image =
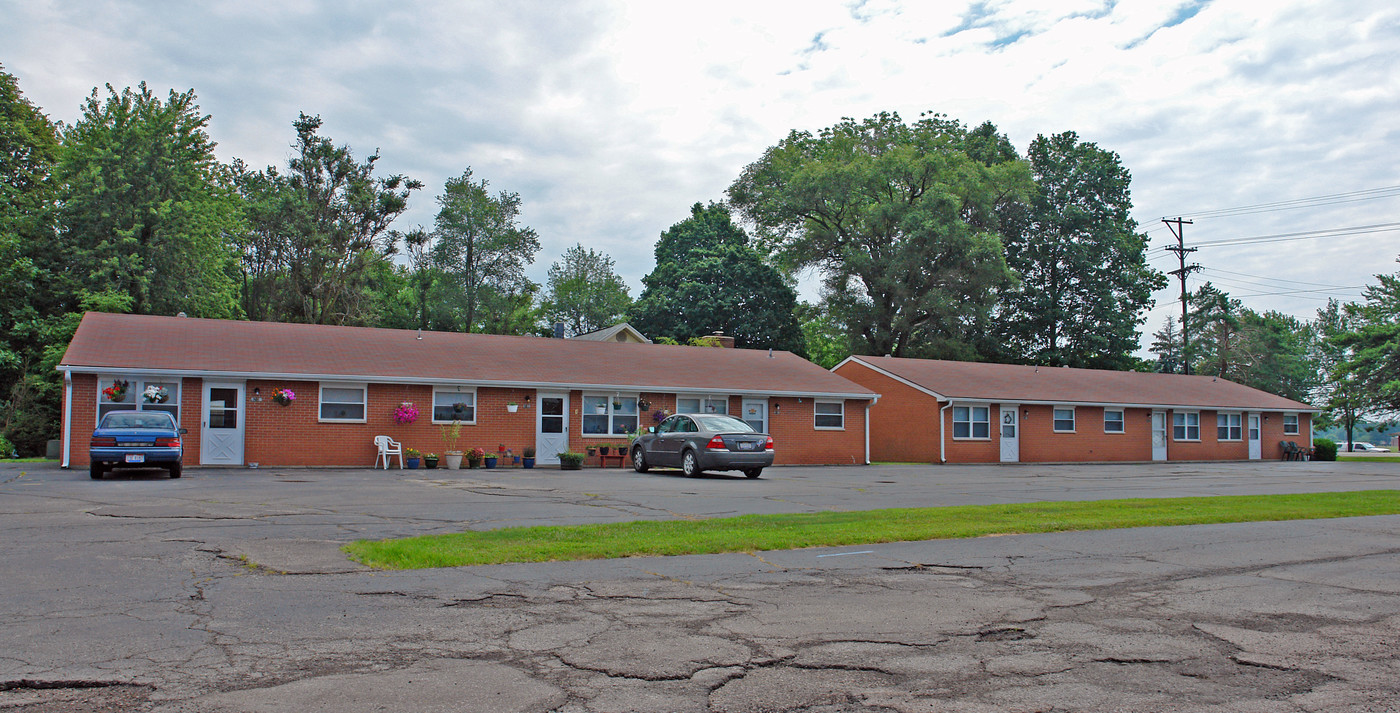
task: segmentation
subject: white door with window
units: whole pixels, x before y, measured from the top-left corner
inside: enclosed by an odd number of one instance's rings
[[[244,461],[244,439],[245,427],[244,390],[245,384],[240,382],[205,382],[203,387],[200,462],[207,465],[242,465]]]
[[[744,399],[741,406],[742,410],[741,416],[743,421],[760,433],[767,433],[768,400],[758,400]]]
[[[558,453],[569,451],[569,418],[568,393],[539,393],[538,397],[536,447],[537,464],[559,464]]]
[[[1153,411],[1151,418],[1152,457],[1154,461],[1167,461],[1167,415],[1165,411]]]
[[[1251,413],[1247,415],[1248,433],[1248,456],[1250,460],[1259,460],[1262,456],[1262,449],[1260,423],[1260,414],[1255,413]]]
[[[1018,413],[1019,405],[1014,404],[1000,406],[1000,462],[1019,462],[1019,430]]]

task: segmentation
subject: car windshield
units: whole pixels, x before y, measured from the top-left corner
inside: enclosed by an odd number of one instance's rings
[[[168,414],[163,412],[129,413],[110,413],[102,420],[100,428],[109,429],[130,429],[134,428],[159,429],[174,429],[174,423],[172,417]]]
[[[753,428],[745,422],[729,416],[713,415],[696,415],[692,417],[703,431],[712,432],[754,432]]]

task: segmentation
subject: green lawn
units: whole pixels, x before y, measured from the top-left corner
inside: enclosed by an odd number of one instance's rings
[[[1340,451],[1337,456],[1337,461],[1344,462],[1400,462],[1400,454],[1365,456],[1360,456],[1348,455]]]
[[[643,521],[576,526],[511,528],[379,541],[360,540],[343,547],[353,559],[370,566],[389,570],[521,562],[760,551],[1062,531],[1346,517],[1400,513],[1400,491],[1387,490],[1311,494],[1114,500],[876,510],[872,511],[745,516],[702,520]]]

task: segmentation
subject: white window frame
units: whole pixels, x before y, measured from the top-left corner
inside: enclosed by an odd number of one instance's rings
[[[692,413],[730,415],[729,410],[729,395],[676,394],[676,413]],[[698,410],[692,411],[683,410],[680,406],[681,400],[694,400],[699,402]],[[706,408],[711,402],[722,405],[725,410],[721,412],[717,410],[711,411]]]
[[[580,403],[580,416],[579,427],[581,437],[588,439],[618,440],[628,438],[642,423],[642,414],[636,402],[640,400],[640,393],[617,393],[585,392]],[[583,430],[589,416],[598,416],[607,415],[607,433],[589,433]],[[616,420],[618,416],[627,416],[632,415],[636,421],[634,428],[622,433],[616,432]],[[589,413],[587,409],[587,403],[589,398],[604,398],[606,405],[606,414]],[[632,399],[634,411],[630,414],[616,409],[613,404],[613,399]]]
[[[1119,435],[1124,434],[1126,429],[1126,409],[1114,409],[1104,408],[1104,433]],[[1108,414],[1113,413],[1119,414],[1116,421],[1110,421]],[[1114,423],[1118,426],[1116,430],[1109,427],[1110,423]]]
[[[1283,431],[1284,435],[1300,435],[1300,417],[1298,413],[1283,413]],[[1291,431],[1290,428],[1290,418],[1291,420]]]
[[[1199,411],[1174,411],[1172,417],[1172,433],[1173,441],[1184,442],[1200,442],[1200,415]],[[1182,428],[1183,437],[1177,437],[1177,429]],[[1195,422],[1191,423],[1187,416],[1194,416]],[[1195,430],[1195,438],[1190,437],[1193,427]],[[1176,424],[1179,417],[1183,423]]]
[[[369,407],[368,400],[368,384],[364,382],[318,382],[318,401],[317,408],[318,422],[325,423],[367,423]],[[323,409],[326,403],[324,399],[324,392],[326,388],[339,389],[361,389],[364,397],[360,403],[363,407],[363,417],[356,419],[325,418]],[[338,404],[350,404],[353,402],[331,402]]]
[[[952,409],[952,431],[954,440],[979,441],[987,441],[991,439],[990,421],[991,405],[983,405],[969,404],[959,405],[955,404]],[[957,427],[959,423],[967,423],[967,436],[957,436]],[[976,435],[976,428],[979,424],[985,426],[987,435],[981,436]],[[974,417],[976,409],[982,409],[986,416],[985,420],[979,420]],[[959,409],[965,409],[968,418],[964,421],[959,421],[958,414]]]
[[[1242,441],[1244,433],[1243,422],[1243,415],[1239,412],[1217,412],[1217,441],[1224,442],[1235,442]],[[1226,433],[1226,437],[1220,437],[1220,429],[1225,429]],[[1224,424],[1220,423],[1223,419]]]
[[[813,405],[814,419],[813,424],[814,430],[827,430],[836,431],[845,430],[844,400],[814,400]],[[818,425],[818,418],[823,416],[836,416],[840,418],[840,426],[826,426]],[[834,405],[838,407],[839,412],[834,414],[830,413],[821,413],[818,408],[824,405]]]
[[[1071,406],[1054,406],[1052,409],[1052,431],[1055,433],[1075,433],[1077,425],[1077,416],[1075,407]],[[1060,428],[1057,422],[1064,419],[1058,418],[1058,412],[1067,411],[1069,412],[1070,429],[1064,429]]]
[[[157,376],[137,377],[118,375],[104,375],[97,378],[97,394],[95,412],[95,423],[100,423],[104,413],[102,407],[109,406],[108,412],[115,410],[150,410],[170,413],[179,425],[182,408],[182,378]],[[174,384],[166,404],[147,404],[142,395],[146,387],[153,384]],[[116,380],[128,381],[127,400],[120,402],[105,401],[102,392],[105,384],[109,386]]]
[[[456,421],[464,425],[476,425],[479,412],[477,387],[435,386],[429,406],[430,420],[431,424],[449,425]],[[465,394],[471,395],[471,419],[457,419],[439,420],[436,416],[437,396],[440,393]]]

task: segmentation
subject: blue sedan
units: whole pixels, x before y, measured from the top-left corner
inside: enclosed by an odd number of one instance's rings
[[[113,468],[143,468],[158,467],[168,469],[171,478],[181,478],[183,450],[180,436],[187,431],[178,426],[171,415],[162,411],[113,411],[105,415],[93,433],[90,445],[90,474],[92,479],[101,479],[106,471]]]

